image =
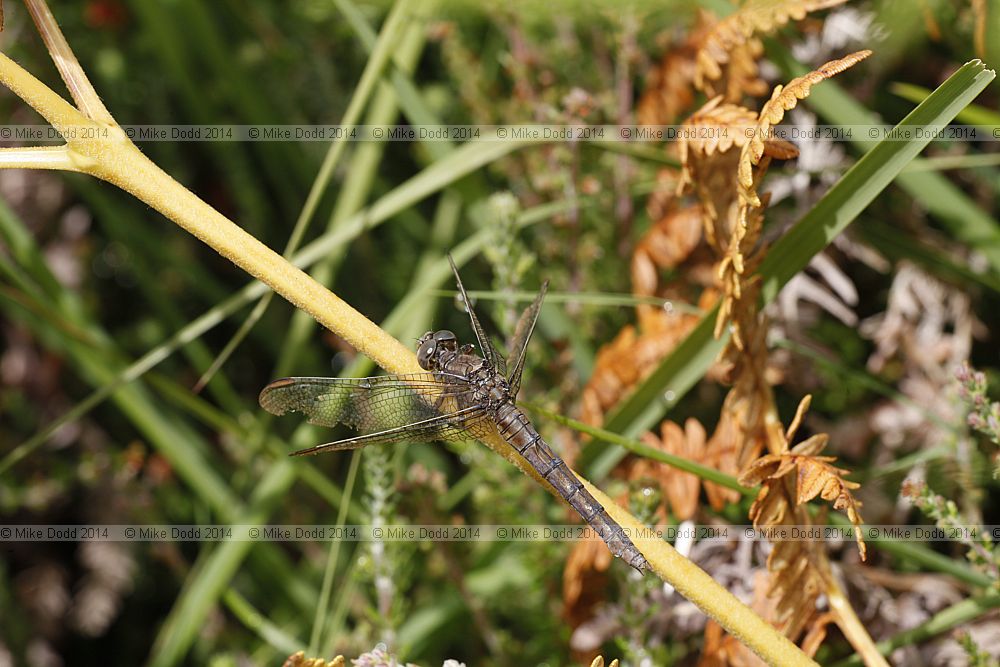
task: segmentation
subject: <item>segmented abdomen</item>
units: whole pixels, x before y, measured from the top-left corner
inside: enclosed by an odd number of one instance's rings
[[[640,572],[650,568],[648,563],[619,525],[607,513],[599,502],[591,495],[563,461],[557,457],[538,433],[523,412],[513,404],[502,405],[497,412],[496,422],[500,435],[545,479],[553,486],[556,490],[604,540],[611,552]]]

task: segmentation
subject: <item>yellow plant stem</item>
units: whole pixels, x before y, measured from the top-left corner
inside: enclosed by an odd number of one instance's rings
[[[0,168],[8,169],[13,168],[48,169],[67,171],[81,171],[72,160],[67,146],[40,147],[18,147],[0,148]]]
[[[312,316],[383,367],[396,373],[421,372],[413,353],[335,295],[185,188],[146,157],[116,124],[90,120],[5,55],[0,53],[0,80],[42,114],[66,138],[69,161],[76,169],[110,182],[133,195],[172,220]]]
[[[770,665],[818,665],[797,646],[695,564],[680,554],[668,543],[660,539],[633,539],[636,545],[659,576],[674,587],[678,592],[715,620],[730,634],[734,636]],[[581,479],[588,489],[605,508],[613,519],[633,535],[641,534],[645,527],[631,514],[620,507],[608,496],[585,480]]]
[[[829,606],[834,615],[836,623],[840,628],[867,667],[889,667],[888,663],[877,647],[838,583],[831,577],[826,577],[827,584],[825,592]]]
[[[85,172],[120,187],[166,216],[293,303],[391,373],[420,372],[414,353],[320,284],[193,194],[147,158],[114,122],[89,119],[5,55],[0,52],[0,81],[36,109],[67,139],[65,168]],[[802,651],[694,564],[676,552],[668,543],[658,539],[635,539],[635,543],[656,573],[771,665],[815,665]],[[582,480],[617,522],[636,536],[644,526],[599,490]],[[553,489],[497,434],[483,442],[554,493]],[[22,153],[18,166],[45,168],[43,160],[33,165],[29,153]]]

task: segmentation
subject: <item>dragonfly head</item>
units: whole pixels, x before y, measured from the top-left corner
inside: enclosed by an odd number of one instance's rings
[[[457,348],[457,338],[453,332],[446,330],[440,330],[436,332],[427,332],[418,341],[417,357],[419,365],[426,370],[433,370],[437,364],[439,353],[444,351],[455,352]]]

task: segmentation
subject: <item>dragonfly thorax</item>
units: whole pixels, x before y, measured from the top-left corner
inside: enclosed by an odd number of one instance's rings
[[[426,333],[418,340],[417,357],[423,372],[362,378],[285,378],[272,382],[260,393],[260,405],[277,416],[293,410],[307,415],[311,424],[329,426],[347,424],[360,432],[356,436],[294,452],[299,455],[355,449],[368,445],[438,440],[451,441],[500,437],[604,539],[610,551],[641,572],[650,566],[622,528],[543,439],[515,402],[524,365],[524,352],[535,325],[546,289],[545,284],[519,321],[511,347],[512,368],[508,374],[506,361],[491,344],[471,306],[453,261],[451,264],[461,296],[466,305],[478,347],[459,343],[454,333],[445,329]]]
[[[486,363],[482,357],[475,353],[475,348],[471,345],[459,346],[454,333],[447,330],[440,330],[436,332],[428,332],[419,339],[417,353],[418,361],[423,370],[443,372],[465,379],[473,388],[474,400],[492,409],[510,400],[510,390],[506,379]]]

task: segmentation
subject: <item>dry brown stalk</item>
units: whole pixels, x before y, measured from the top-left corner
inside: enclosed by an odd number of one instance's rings
[[[757,62],[763,51],[761,43],[755,36],[773,32],[792,20],[801,20],[808,13],[841,4],[845,0],[747,0],[738,11],[719,21],[708,31],[697,53],[694,81],[696,87],[711,97],[722,95],[727,102],[739,103],[747,95],[755,97],[763,94],[767,91],[766,85],[758,76]]]
[[[683,427],[670,421],[661,424],[659,436],[647,434],[643,440],[659,449],[739,474],[740,483],[762,486],[749,514],[756,527],[809,526],[814,522],[805,504],[819,496],[860,526],[859,504],[852,493],[859,485],[844,479],[846,470],[833,466],[834,457],[820,455],[829,437],[819,433],[792,447],[810,402],[806,396],[788,428],[783,427],[774,398],[766,336],[769,324],[759,305],[759,281],[755,270],[767,252],[760,239],[768,196],[756,193],[772,159],[788,159],[797,155],[795,146],[769,137],[770,129],[821,81],[847,69],[870,54],[867,50],[833,61],[776,89],[758,113],[736,104],[746,96],[765,92],[756,88],[759,44],[753,35],[768,32],[811,11],[839,4],[842,0],[799,1],[751,0],[736,14],[709,27],[699,37],[694,83],[714,97],[686,120],[677,147],[682,166],[674,199],[659,191],[648,203],[656,223],[636,247],[631,266],[634,293],[661,296],[669,289],[660,285],[660,269],[688,268],[706,245],[716,259],[715,275],[703,286],[702,303],[709,305],[719,292],[721,301],[716,333],[733,333],[722,357],[730,386],[715,433],[709,438],[697,420],[688,420]],[[799,638],[808,655],[814,655],[830,622],[836,622],[856,647],[875,663],[880,657],[847,603],[831,571],[822,542],[774,541],[766,575],[759,580],[757,606],[789,639]],[[695,321],[683,324],[657,307],[639,308],[641,334],[630,325],[598,353],[598,364],[584,395],[584,420],[599,424],[606,410],[642,379],[647,369],[676,346]],[[676,518],[694,516],[701,487],[698,478],[646,459],[632,463],[627,477],[657,479]],[[758,664],[757,659],[709,627],[702,664]],[[705,484],[706,493],[715,508],[733,500],[734,492]],[[663,122],[664,107],[647,101],[648,117]],[[693,193],[699,205],[681,205],[680,196]],[[831,599],[830,612],[817,608],[821,594]],[[651,96],[666,90],[663,71]],[[858,530],[858,547],[863,559],[866,551]],[[697,274],[681,272],[689,281]]]
[[[770,163],[767,144],[770,128],[781,121],[785,113],[808,95],[813,85],[846,69],[869,55],[865,50],[831,62],[776,89],[759,112],[752,138],[742,144],[738,160],[735,214],[727,218],[729,238],[719,244],[718,278],[723,292],[715,335],[727,329],[733,334],[723,354],[730,363],[732,387],[723,407],[723,417],[735,426],[739,443],[740,483],[762,487],[749,513],[756,527],[807,526],[814,524],[805,504],[817,496],[834,503],[834,509],[845,510],[851,522],[860,527],[859,503],[851,493],[860,485],[842,479],[848,471],[833,466],[834,457],[820,455],[828,440],[827,434],[814,435],[793,448],[792,443],[811,401],[803,398],[789,428],[783,429],[766,371],[769,354],[766,343],[768,319],[759,309],[759,280],[754,271],[767,252],[760,239],[768,196],[759,196],[756,190]],[[821,542],[772,540],[773,548],[767,563],[771,577],[767,593],[776,603],[770,620],[792,640],[804,636],[802,646],[814,652],[825,635],[825,627],[832,619],[867,657],[878,654],[847,604],[820,615],[816,605],[821,594],[841,601],[844,596],[833,576]],[[858,547],[863,560],[866,548],[858,529]]]

